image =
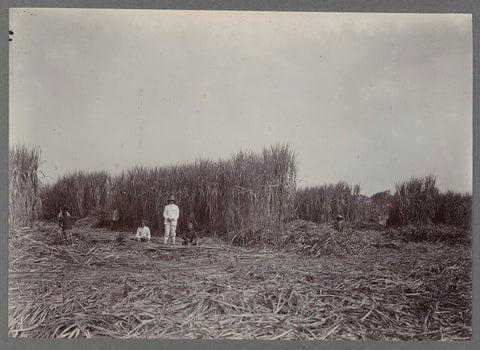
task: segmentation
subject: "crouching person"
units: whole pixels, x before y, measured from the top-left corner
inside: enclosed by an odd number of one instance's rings
[[[197,245],[198,243],[198,235],[196,231],[194,231],[193,223],[189,222],[187,227],[187,231],[182,234],[182,238],[183,240],[182,245],[186,245],[190,244],[193,245]]]
[[[62,237],[63,241],[67,243],[73,244],[74,243],[72,231],[73,227],[74,220],[75,218],[69,214],[69,208],[66,206],[64,206],[61,212],[58,217],[58,222],[61,229]]]
[[[143,220],[142,220],[140,225],[137,229],[135,239],[139,241],[146,242],[144,241],[150,242],[151,236],[150,230],[148,226],[146,226],[146,222]]]

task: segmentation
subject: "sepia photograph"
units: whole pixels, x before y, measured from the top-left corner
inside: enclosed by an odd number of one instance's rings
[[[473,54],[472,14],[456,13],[408,13],[52,8],[10,8],[8,12],[8,130],[9,140],[8,189],[8,338],[66,338],[414,341],[472,341]]]

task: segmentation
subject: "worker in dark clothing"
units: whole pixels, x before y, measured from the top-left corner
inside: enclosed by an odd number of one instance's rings
[[[118,230],[119,218],[119,211],[116,207],[112,212],[111,225],[111,230],[116,231]]]
[[[62,210],[61,214],[58,219],[59,225],[62,231],[62,235],[64,242],[66,242],[70,241],[71,244],[73,244],[73,236],[72,232],[74,220],[75,218],[69,214],[69,208],[65,205]]]
[[[198,243],[198,236],[197,232],[194,231],[193,223],[189,222],[187,227],[188,227],[187,231],[182,234],[182,238],[183,240],[182,245],[189,245],[187,244],[197,245]]]
[[[342,215],[337,215],[336,218],[335,227],[338,232],[342,233],[343,231],[344,223],[344,219]]]

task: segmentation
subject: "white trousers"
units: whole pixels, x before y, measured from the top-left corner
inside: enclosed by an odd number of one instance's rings
[[[164,239],[165,245],[167,242],[169,237],[172,237],[172,241],[175,245],[176,229],[176,225],[172,225],[172,223],[165,223],[165,232]]]

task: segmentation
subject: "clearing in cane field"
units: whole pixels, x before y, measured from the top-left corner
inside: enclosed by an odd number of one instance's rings
[[[471,246],[471,228],[467,226],[427,225],[382,226],[368,221],[370,213],[382,211],[370,202],[363,203],[355,187],[344,184],[299,190],[295,188],[294,161],[274,148],[257,157],[243,154],[231,161],[218,164],[209,162],[164,169],[139,168],[114,178],[116,185],[104,189],[106,174],[72,177],[82,195],[62,192],[72,188],[61,184],[49,187],[44,202],[45,217],[30,228],[11,228],[9,239],[9,333],[11,337],[209,338],[318,340],[331,339],[368,340],[452,340],[472,339]],[[75,212],[85,213],[76,225],[77,239],[73,245],[59,246],[56,240],[58,207],[64,203],[74,203],[74,197],[82,202],[75,202]],[[467,221],[471,197],[449,195],[438,197],[445,203],[437,208],[450,211],[444,218]],[[390,198],[388,214],[392,221],[412,217],[415,211],[405,211],[411,200],[402,196],[411,192],[401,190]],[[112,207],[119,207],[123,225],[139,235],[124,240],[123,232],[111,232],[108,221]],[[188,229],[177,233],[186,244],[172,249],[162,243],[177,235],[176,227]],[[432,215],[443,217],[426,205],[415,217]],[[150,244],[138,244],[135,238],[148,240],[147,226],[150,233]],[[161,193],[175,192],[166,205]],[[85,194],[106,193],[105,201]],[[104,203],[106,210],[95,210],[97,203]],[[138,218],[147,221],[137,229]],[[413,186],[427,192],[429,186]],[[201,236],[196,234],[195,227],[202,227]],[[434,198],[421,192],[419,198]],[[414,210],[422,209],[416,200]],[[159,231],[159,239],[151,236]]]

